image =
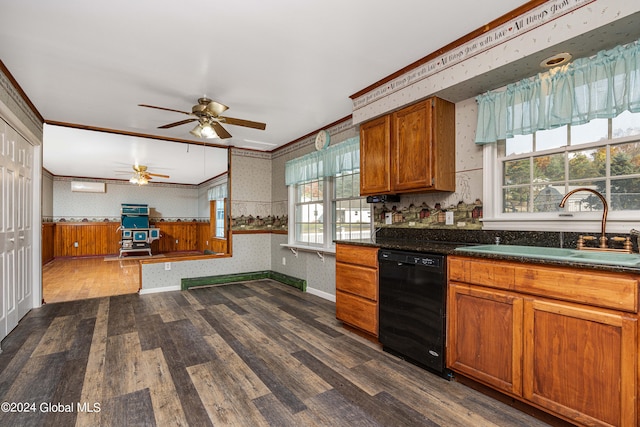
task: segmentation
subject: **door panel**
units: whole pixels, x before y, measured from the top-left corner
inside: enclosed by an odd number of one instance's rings
[[[33,284],[32,275],[33,233],[32,221],[33,209],[32,201],[33,193],[32,169],[34,148],[3,120],[0,120],[0,209],[2,213],[0,223],[0,271],[3,281],[2,297],[0,297],[0,339],[4,338],[18,323],[21,318],[33,307],[32,288]]]

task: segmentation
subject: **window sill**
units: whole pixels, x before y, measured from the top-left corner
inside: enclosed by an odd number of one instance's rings
[[[580,232],[597,233],[601,231],[601,217],[599,214],[597,219],[591,218],[583,218],[571,217],[551,219],[529,218],[486,218],[482,219],[483,226],[483,230],[527,231],[551,231]],[[632,228],[637,227],[637,221],[608,218],[606,226],[606,233],[619,233],[628,234]]]
[[[326,254],[335,255],[336,250],[335,249],[335,244],[331,247],[319,247],[299,245],[289,244],[284,244],[280,244],[281,247],[289,248],[293,254],[297,257],[299,251],[306,252],[315,252],[320,258],[324,260],[324,255]]]

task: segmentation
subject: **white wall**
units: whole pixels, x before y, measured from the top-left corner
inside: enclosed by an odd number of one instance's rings
[[[50,222],[53,215],[53,176],[49,173],[43,169],[42,180],[42,196],[41,194],[42,215],[43,219]]]
[[[214,258],[199,260],[172,262],[170,271],[164,270],[164,263],[142,265],[142,293],[180,289],[181,278],[190,278],[214,276],[259,271],[271,270],[271,234],[233,234],[232,239],[232,250],[233,256],[229,258]],[[248,213],[267,215],[271,214],[271,162],[270,155],[237,150],[232,150],[231,183],[232,216],[239,215],[238,210],[244,210]]]
[[[142,264],[142,293],[146,293],[180,289],[182,278],[193,278],[233,274],[238,273],[270,270],[271,263],[268,255],[270,251],[270,236],[266,234],[233,235],[233,256],[228,258],[213,258],[202,260],[171,262],[171,270],[165,270],[165,263]]]
[[[101,218],[120,218],[120,208],[122,203],[133,203],[148,204],[151,211],[151,217],[193,219],[198,219],[198,187],[184,185],[152,184],[141,186],[133,185],[127,182],[120,183],[112,181],[107,181],[105,193],[83,193],[71,191],[71,179],[64,179],[54,178],[53,185],[53,217],[57,220],[61,218],[79,220],[84,218],[101,220]]]

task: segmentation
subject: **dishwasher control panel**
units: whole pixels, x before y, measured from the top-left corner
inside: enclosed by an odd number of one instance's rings
[[[432,255],[420,253],[401,252],[395,251],[380,250],[379,255],[379,260],[384,261],[396,262],[400,263],[418,265],[430,267],[441,268],[443,263],[443,255]]]

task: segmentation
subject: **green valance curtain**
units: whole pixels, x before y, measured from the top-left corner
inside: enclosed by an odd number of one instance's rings
[[[506,90],[499,92],[488,92],[477,97],[478,107],[478,121],[476,135],[476,144],[491,143],[518,135],[530,134],[538,130],[550,129],[568,124],[576,125],[586,123],[595,118],[612,118],[624,111],[640,112],[640,40],[623,46],[600,52],[595,57],[578,59],[571,63],[507,86]]]
[[[292,185],[324,177],[334,176],[340,173],[352,171],[359,168],[360,158],[359,137],[353,137],[341,143],[330,146],[325,150],[313,152],[301,157],[287,161],[285,167],[285,181],[286,185]]]

